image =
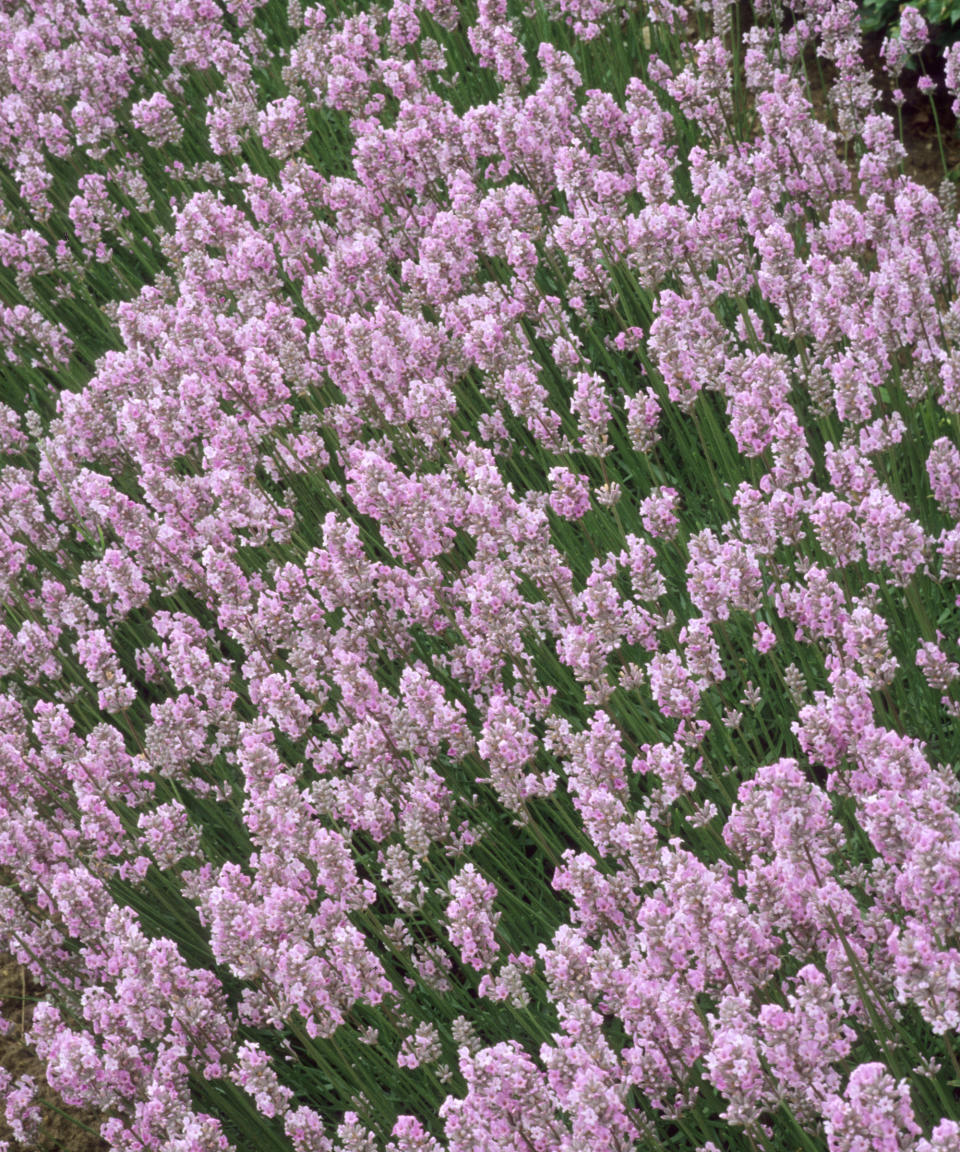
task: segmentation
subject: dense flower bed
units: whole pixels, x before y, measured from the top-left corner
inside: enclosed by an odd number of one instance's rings
[[[111,1150],[189,1152],[624,1152],[632,1148],[808,1152],[959,1152],[960,988],[960,525],[960,231],[951,184],[937,197],[900,174],[901,148],[860,61],[856,6],[843,0],[739,8],[588,0],[370,5],[47,0],[0,11],[0,144],[3,377],[0,413],[0,860],[15,882],[0,892],[0,942],[46,984],[29,1036],[64,1101],[98,1109]],[[13,1133],[26,1141],[39,1110],[29,1078],[3,1085]],[[923,22],[908,9],[890,64],[923,47]],[[808,75],[833,67],[826,117],[813,114]]]

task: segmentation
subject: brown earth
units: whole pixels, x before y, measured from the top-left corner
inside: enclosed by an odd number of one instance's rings
[[[29,1030],[33,1004],[43,990],[29,978],[24,969],[8,956],[0,954],[0,1015],[14,1026],[8,1034],[0,1037],[0,1063],[15,1079],[25,1074],[31,1074],[42,1087],[40,1097],[43,1109],[43,1118],[38,1136],[29,1146],[14,1140],[0,1108],[0,1140],[8,1139],[14,1152],[106,1152],[108,1145],[98,1135],[100,1120],[95,1113],[68,1108],[46,1084],[42,1064],[23,1041],[24,1032]]]
[[[899,87],[905,98],[901,113],[902,119],[901,139],[908,154],[905,163],[906,174],[936,193],[944,179],[944,163],[955,179],[960,160],[960,140],[957,133],[957,119],[951,109],[952,100],[944,87],[942,54],[930,44],[921,56],[919,69],[906,69],[899,78]],[[891,95],[892,86],[884,73],[880,55],[884,34],[877,33],[864,37],[864,62],[872,70],[877,87],[881,93],[883,109],[898,123],[897,111]],[[924,70],[938,86],[931,96],[921,93],[916,86]],[[940,139],[938,144],[938,124]]]

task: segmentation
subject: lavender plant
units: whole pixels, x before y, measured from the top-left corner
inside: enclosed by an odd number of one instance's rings
[[[955,1152],[959,1149],[960,791],[956,724],[960,718],[960,358],[960,232],[950,188],[939,199],[901,173],[902,150],[861,61],[856,6],[848,0],[759,5],[749,30],[726,4],[630,6],[604,0],[363,5],[63,2],[5,8],[0,164],[4,371],[0,484],[0,863],[14,879],[0,894],[0,941],[46,985],[28,1036],[64,1102],[98,1109],[104,1143],[115,1152],[622,1152],[636,1148],[781,1152]],[[28,1082],[4,1088],[15,1138],[29,1141],[40,1107]],[[807,69],[822,62],[836,71],[826,110],[814,108]]]

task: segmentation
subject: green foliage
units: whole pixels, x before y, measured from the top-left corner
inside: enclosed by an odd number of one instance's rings
[[[933,40],[942,47],[960,38],[960,0],[916,0],[913,6],[923,15],[931,29]],[[891,34],[897,26],[903,5],[896,0],[861,0],[860,6],[862,26],[865,32]]]

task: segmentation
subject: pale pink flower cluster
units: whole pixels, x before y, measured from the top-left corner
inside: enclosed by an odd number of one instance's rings
[[[29,1037],[66,1102],[101,1110],[112,1150],[228,1152],[227,1101],[238,1099],[298,1152],[621,1152],[696,1132],[707,1148],[819,1142],[833,1152],[957,1152],[951,1072],[905,1060],[911,1044],[951,1058],[960,1018],[960,790],[954,769],[960,557],[959,224],[936,197],[898,172],[901,150],[863,66],[852,0],[815,0],[778,25],[779,5],[759,5],[736,74],[724,7],[618,87],[597,88],[597,59],[652,30],[633,9],[603,0],[553,0],[534,13],[483,0],[474,17],[441,0],[402,0],[366,11],[145,0],[63,3],[1,12],[0,154],[19,197],[0,222],[0,264],[19,295],[0,314],[10,370],[49,371],[75,354],[63,317],[88,306],[96,277],[152,267],[97,315],[104,350],[81,385],[60,390],[51,419],[0,404],[0,863],[15,883],[0,893],[0,942],[49,983]],[[35,1084],[2,1081],[8,1123],[25,1140],[36,1122]],[[836,71],[824,121],[811,105],[801,66],[816,53]],[[685,25],[681,7],[656,2],[647,14],[657,35]],[[912,8],[901,14],[901,51],[918,52],[927,31]],[[447,56],[468,60],[472,89],[453,79]],[[577,52],[537,39],[551,20]],[[158,79],[144,52],[160,43],[169,66]],[[144,174],[166,167],[172,205]]]

